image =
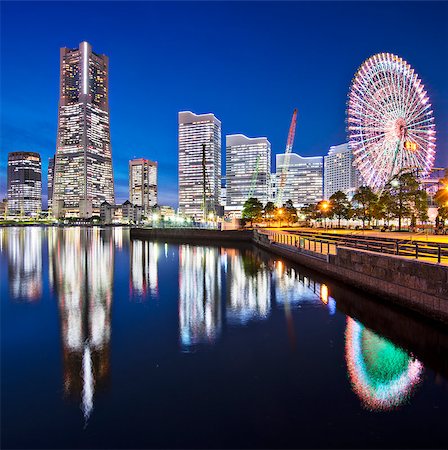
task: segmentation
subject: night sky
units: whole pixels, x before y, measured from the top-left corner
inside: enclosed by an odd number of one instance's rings
[[[7,152],[20,150],[40,152],[43,159],[44,196],[46,200],[46,174],[48,157],[55,153],[59,80],[59,47],[73,48],[86,39],[96,52],[110,57],[110,99],[112,150],[117,202],[123,202],[128,196],[127,179],[128,160],[133,157],[145,157],[159,162],[159,203],[177,206],[177,112],[185,110],[201,113],[213,112],[222,121],[223,155],[226,134],[243,133],[250,137],[268,136],[274,153],[283,153],[293,108],[298,107],[299,113],[294,151],[305,156],[326,155],[329,146],[345,142],[345,104],[350,82],[358,67],[365,59],[378,52],[393,52],[409,62],[422,79],[433,106],[437,129],[437,166],[448,166],[448,2],[430,2],[246,2],[166,2],[64,2],[1,2],[1,124],[0,195],[5,197]]]

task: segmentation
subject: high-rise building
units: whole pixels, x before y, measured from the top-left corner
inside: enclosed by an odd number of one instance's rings
[[[55,216],[70,215],[86,217],[99,210],[100,204],[104,201],[115,204],[109,121],[108,56],[93,53],[91,46],[87,42],[83,42],[75,49],[62,48],[60,52],[60,93],[58,117],[57,149],[55,163],[53,201],[53,211]]]
[[[331,195],[338,191],[342,191],[350,198],[352,197],[357,188],[363,184],[361,176],[359,172],[352,163],[354,159],[352,150],[349,143],[339,145],[330,147],[328,155],[324,157],[324,198],[329,199]]]
[[[283,189],[283,202],[291,200],[296,208],[300,208],[308,204],[313,204],[319,202],[323,197],[323,157],[319,156],[315,157],[303,157],[292,152],[289,156],[289,162]],[[285,163],[286,154],[277,154],[276,159],[277,189],[280,183],[281,175]]]
[[[157,173],[157,163],[143,158],[129,160],[129,199],[132,204],[142,207],[145,213],[148,213],[158,202]]]
[[[189,111],[179,112],[179,200],[179,212],[197,218],[204,218],[204,172],[203,167],[205,167],[205,209],[207,213],[215,213],[219,208],[221,184],[221,122],[212,114],[197,115]]]
[[[245,202],[251,196],[256,198],[264,205],[268,200],[269,196],[270,178],[271,156],[271,145],[266,137],[254,138],[249,138],[242,134],[226,135],[226,211],[235,213],[236,216],[240,216]]]
[[[55,156],[54,156],[50,158],[49,157],[48,163],[47,182],[48,182],[47,186],[48,200],[48,211],[52,210],[53,186],[54,188],[54,170]]]
[[[15,215],[36,216],[41,212],[42,204],[41,158],[39,153],[31,152],[10,152],[8,156],[7,186],[8,208],[8,215]]]

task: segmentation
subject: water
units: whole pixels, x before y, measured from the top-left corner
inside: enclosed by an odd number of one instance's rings
[[[127,229],[33,228],[1,229],[1,394],[2,448],[177,448],[394,447],[447,447],[448,389],[447,332],[388,307],[338,283],[249,246],[199,246],[131,240]]]

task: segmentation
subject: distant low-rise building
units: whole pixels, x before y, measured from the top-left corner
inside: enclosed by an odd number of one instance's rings
[[[128,200],[121,205],[112,205],[107,202],[103,202],[100,206],[100,219],[102,223],[107,224],[132,223],[140,223],[142,219],[143,207],[136,205],[134,205]]]

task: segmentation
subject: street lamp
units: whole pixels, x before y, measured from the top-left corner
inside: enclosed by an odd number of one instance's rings
[[[328,201],[321,201],[320,206],[319,204],[319,208],[322,214],[328,211],[330,205]],[[324,214],[323,219],[324,217],[324,227],[326,230],[326,217]]]

